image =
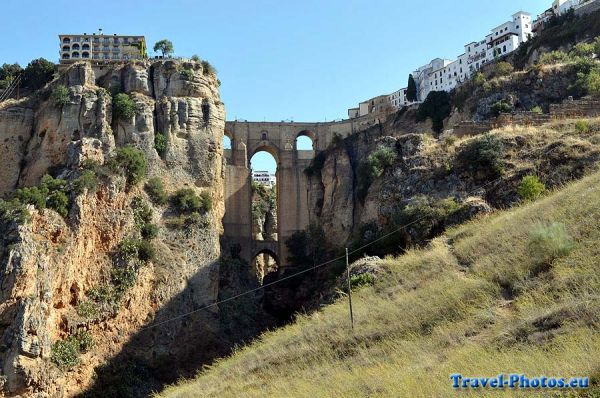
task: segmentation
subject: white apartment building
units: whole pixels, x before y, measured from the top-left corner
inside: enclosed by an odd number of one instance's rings
[[[494,28],[490,34],[486,36],[487,52],[487,60],[490,61],[499,56],[505,55],[517,49],[519,45],[529,40],[532,36],[532,21],[531,14],[521,11],[512,15],[512,20]]]
[[[267,186],[273,188],[276,184],[276,175],[267,171],[254,171],[253,169],[252,173],[252,177],[253,181],[259,184]]]
[[[419,68],[412,73],[417,87],[417,98],[421,103],[431,91],[436,91],[442,89],[440,88],[444,83],[444,76],[443,78],[444,69],[454,61],[438,58],[436,58],[427,64]]]
[[[401,109],[402,107],[410,105],[415,102],[407,100],[407,86],[394,92],[388,96],[388,100],[393,107],[397,109]]]
[[[82,60],[93,60],[99,62],[103,62],[122,61],[136,59],[143,59],[146,55],[146,44],[144,36],[117,35],[104,35],[101,30],[98,34],[63,34],[59,35],[59,44],[60,48],[59,53],[61,64],[76,62]]]

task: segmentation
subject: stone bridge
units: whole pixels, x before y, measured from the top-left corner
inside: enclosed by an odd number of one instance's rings
[[[288,255],[285,242],[294,232],[306,229],[310,222],[308,206],[309,186],[304,170],[309,166],[313,157],[319,152],[327,148],[336,134],[344,137],[378,123],[377,117],[369,116],[337,122],[312,123],[292,122],[227,122],[224,133],[231,139],[231,148],[224,151],[226,160],[225,175],[225,196],[224,235],[229,245],[236,245],[240,250],[240,256],[250,264],[257,255],[265,252],[271,254],[277,262],[280,269],[285,267]],[[253,238],[252,229],[251,200],[252,196],[250,158],[259,151],[266,151],[274,157],[277,164],[277,199],[278,241],[261,241]],[[313,150],[297,150],[296,139],[300,136],[308,136],[313,142]]]

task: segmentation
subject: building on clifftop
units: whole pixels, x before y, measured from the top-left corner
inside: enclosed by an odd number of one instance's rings
[[[104,35],[101,29],[99,33],[87,34],[63,34],[59,35],[59,46],[60,64],[66,64],[76,62],[83,60],[89,60],[99,63],[134,60],[147,58],[146,51],[146,42],[144,36],[122,35]]]

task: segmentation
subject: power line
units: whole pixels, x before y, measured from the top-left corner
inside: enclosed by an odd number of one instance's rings
[[[219,301],[203,306],[199,308],[139,329],[141,331],[151,329],[186,317],[219,305],[239,298],[284,281],[314,270],[346,258],[346,254],[305,269],[260,286]],[[394,230],[381,236],[374,240],[369,242],[364,245],[349,252],[348,255],[356,253],[371,245],[392,235],[426,218],[428,216],[422,216]],[[482,189],[503,179],[501,176],[467,192],[469,194]],[[542,155],[546,156],[560,147],[556,146]],[[552,176],[558,172],[558,170],[551,174]],[[529,152],[534,153],[533,150]]]

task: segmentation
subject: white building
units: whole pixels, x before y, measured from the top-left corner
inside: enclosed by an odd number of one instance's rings
[[[529,40],[532,36],[532,21],[531,14],[521,11],[512,15],[512,20],[505,23],[494,28],[490,34],[486,36],[487,52],[487,60],[490,61],[500,56],[505,55],[517,49],[519,45]]]
[[[267,171],[254,171],[253,169],[252,173],[252,177],[253,181],[259,184],[271,187],[274,187],[276,184],[276,175]]]
[[[412,73],[417,87],[417,100],[420,102],[424,101],[430,91],[437,91],[441,89],[440,87],[444,84],[444,69],[454,61],[438,58],[437,58],[427,64],[419,68]]]
[[[98,34],[63,34],[59,35],[59,44],[60,64],[75,62],[82,60],[92,60],[96,62],[105,62],[124,61],[136,59],[144,59],[146,56],[146,45],[144,36],[122,35],[104,35],[101,30]]]
[[[570,9],[575,8],[584,2],[580,0],[554,0],[552,5],[552,9],[555,15],[559,16],[564,14],[570,10]]]

